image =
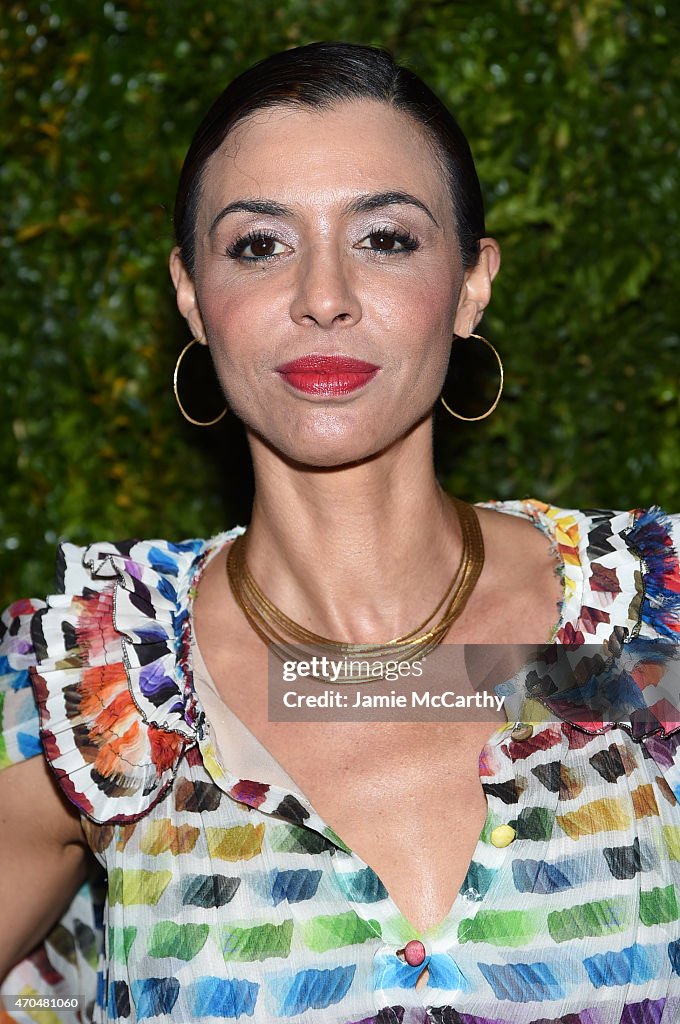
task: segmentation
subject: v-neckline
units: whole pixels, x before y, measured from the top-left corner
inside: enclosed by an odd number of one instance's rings
[[[273,808],[284,806],[291,797],[305,810],[304,826],[312,828],[353,859],[353,871],[358,867],[371,871],[387,896],[372,911],[379,921],[367,919],[366,923],[380,938],[387,939],[386,930],[394,943],[415,938],[431,942],[448,935],[464,916],[474,916],[483,901],[471,901],[466,898],[466,883],[473,865],[480,862],[479,853],[489,845],[484,841],[492,822],[491,811],[487,801],[487,812],[461,885],[454,895],[448,911],[441,920],[423,930],[415,928],[398,906],[377,872],[326,823],[296,782],[294,790],[258,780],[241,780],[222,762],[211,736],[215,732],[195,691],[190,654],[187,669],[194,698],[198,703],[206,729],[199,741],[206,768],[213,779],[231,798],[241,802],[251,803],[243,790],[244,781],[266,791],[266,801],[258,794],[252,805],[265,813],[272,813]],[[550,552],[556,559],[556,569],[562,581],[562,599],[558,621],[554,627],[549,643],[555,643],[558,635],[568,622],[568,604],[576,596],[577,604],[581,602],[582,594],[569,594],[567,570],[556,536],[556,524],[531,499],[507,502],[478,502],[478,506],[525,518],[546,535],[550,544]],[[243,528],[238,527],[228,533],[219,535],[205,550],[198,573],[192,581],[188,606],[189,652],[193,645],[199,650],[193,622],[193,602],[200,577],[207,566]],[[479,764],[490,757],[512,727],[513,722],[506,722],[494,730],[479,752]],[[229,712],[287,777],[287,772],[235,712],[223,701]],[[204,658],[201,654],[206,671],[221,698]],[[485,899],[494,886],[493,881]]]
[[[448,911],[441,920],[421,930],[415,927],[397,904],[389,890],[375,869],[344,841],[316,810],[300,785],[291,777],[291,788],[267,781],[266,776],[256,780],[235,774],[224,764],[216,731],[206,715],[205,721],[208,729],[202,748],[207,752],[207,767],[216,782],[234,799],[242,798],[241,788],[244,781],[254,782],[259,786],[265,786],[270,797],[274,796],[278,804],[284,804],[287,798],[293,797],[310,813],[303,825],[313,828],[353,858],[352,871],[366,869],[372,873],[386,894],[385,902],[391,912],[382,915],[382,925],[392,921],[391,928],[405,942],[412,938],[428,939],[440,935],[451,918],[459,896],[465,900],[465,892],[469,890],[467,882],[473,863],[479,862],[478,855],[492,824],[491,812],[488,808],[469,863],[459,889],[455,893]],[[284,775],[289,775],[277,759],[228,705],[222,701],[228,713],[253,746],[261,749],[274,768]],[[478,761],[480,767],[494,756],[494,748],[500,743],[514,724],[506,722],[494,729],[480,749]],[[219,694],[194,636],[192,651],[197,652],[203,664],[207,679]],[[464,904],[471,911],[474,905],[468,901]],[[384,936],[384,927],[375,933]],[[216,778],[214,770],[216,766],[220,769]],[[481,785],[481,770],[478,774]]]

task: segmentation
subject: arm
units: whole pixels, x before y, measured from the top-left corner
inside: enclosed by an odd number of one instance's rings
[[[59,918],[84,880],[90,855],[77,813],[61,794],[43,757],[37,756],[0,771],[0,898],[0,982],[15,963],[26,955],[42,940]]]
[[[74,593],[54,595],[50,603],[36,599],[19,599],[0,616],[0,994],[9,995],[29,994],[47,998],[80,997],[84,1002],[86,1020],[97,998],[99,965],[104,947],[104,901],[103,868],[95,865],[81,825],[80,805],[68,797],[70,773],[61,765],[53,772],[47,763],[40,725],[39,690],[44,702],[53,701],[44,712],[51,728],[68,740],[74,709],[66,706],[64,691],[80,681],[77,653],[70,642],[83,599],[79,591],[86,585],[79,578],[68,583]],[[111,602],[104,598],[99,606],[96,593],[91,603],[100,610],[96,638],[109,637]],[[75,1015],[69,1010],[64,1014],[57,1010],[51,1017],[64,1023]],[[90,666],[89,649],[82,651],[81,670]],[[45,635],[44,617],[49,610],[54,619]],[[73,549],[74,565],[81,566],[81,550]],[[4,1019],[0,995],[0,1020]],[[50,731],[47,742],[56,740]],[[98,648],[99,665],[104,661]]]

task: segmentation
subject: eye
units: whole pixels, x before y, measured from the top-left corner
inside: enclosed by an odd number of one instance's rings
[[[410,232],[384,228],[386,229],[375,229],[358,244],[357,248],[362,248],[381,253],[395,253],[415,250],[420,244]]]
[[[246,261],[263,261],[282,254],[286,248],[273,234],[257,230],[237,239],[231,246],[226,249],[226,254],[233,259],[242,259]]]

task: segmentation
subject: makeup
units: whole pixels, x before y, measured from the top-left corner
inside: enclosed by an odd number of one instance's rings
[[[311,354],[283,364],[276,368],[281,377],[295,389],[309,394],[330,395],[340,395],[352,392],[364,386],[376,375],[380,367],[364,361],[340,355],[327,356],[315,354]]]

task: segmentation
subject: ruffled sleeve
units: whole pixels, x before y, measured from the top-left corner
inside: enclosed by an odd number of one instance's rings
[[[94,824],[128,823],[139,819],[169,792],[182,756],[201,739],[205,716],[193,690],[190,671],[189,607],[194,579],[208,555],[206,541],[194,540],[178,543],[159,541],[100,542],[85,548],[66,543],[58,551],[57,580],[59,592],[43,601],[19,601],[2,618],[0,661],[2,736],[0,764],[11,764],[42,752],[67,799]],[[218,545],[243,529],[238,528],[214,540]]]
[[[560,631],[558,646],[549,645],[512,680],[503,685],[507,709],[518,708],[517,716],[522,718],[521,703],[524,697],[545,707],[555,719],[568,722],[585,732],[600,733],[617,723],[636,739],[656,737],[655,748],[676,751],[680,740],[680,565],[679,554],[680,518],[655,507],[624,513],[593,510],[590,514],[590,528],[583,540],[581,557],[583,582],[579,607]],[[674,776],[672,787],[679,794],[680,779]]]
[[[663,707],[658,717],[676,718],[675,728],[648,737],[645,742],[647,753],[655,761],[677,804],[680,804],[680,706],[680,570],[680,514],[665,514],[655,508],[643,512],[639,517],[629,539],[641,559],[643,567],[643,596],[640,615],[643,635],[661,638],[675,646],[675,669],[666,702],[660,699],[659,703]],[[673,860],[680,860],[680,826],[675,822],[664,828]],[[645,693],[659,685],[660,677],[652,672],[645,687]],[[647,700],[653,706],[653,697]]]
[[[57,553],[57,593],[43,601],[25,600],[14,603],[3,615],[0,624],[0,768],[44,754],[65,797],[94,824],[136,821],[168,793],[182,755],[195,743],[202,727],[202,716],[187,673],[188,607],[193,567],[206,546],[201,540],[177,544],[158,542],[99,543],[86,548],[64,543]],[[104,873],[94,860],[92,874],[52,931],[31,955],[16,965],[2,984],[2,995],[48,996],[63,1000],[79,995],[80,1009],[54,1012],[49,1019],[62,1023],[91,1020],[104,965]],[[21,1022],[35,1019],[26,1012],[12,1010],[9,1019]]]
[[[45,754],[66,797],[94,823],[122,823],[137,820],[168,792],[183,753],[197,741],[197,727],[191,695],[182,676],[180,652],[184,614],[177,588],[186,578],[199,544],[172,545],[165,542],[130,542],[123,544],[102,543],[83,549],[67,543],[59,551],[59,574],[65,593],[50,598],[34,615],[32,634],[36,656],[33,683],[40,719],[40,734]]]

